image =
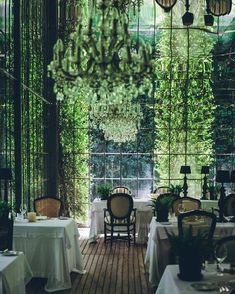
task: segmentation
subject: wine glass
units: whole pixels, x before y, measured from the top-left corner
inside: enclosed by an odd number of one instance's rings
[[[20,207],[19,211],[20,211],[21,218],[24,219],[24,217],[26,214],[27,210],[27,206],[24,204],[23,203]]]
[[[223,275],[222,270],[223,270],[221,266],[221,265],[225,259],[226,259],[228,254],[227,249],[227,248],[224,244],[220,246],[217,246],[215,249],[215,256],[217,263],[217,274],[218,276],[222,276]]]
[[[183,202],[179,204],[178,207],[178,211],[180,214],[186,211],[186,209]]]

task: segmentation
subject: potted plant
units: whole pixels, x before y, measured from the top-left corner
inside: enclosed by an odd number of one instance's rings
[[[208,187],[208,190],[210,194],[210,200],[217,200],[217,196],[220,190],[220,187],[216,185],[215,185],[212,183],[210,183]]]
[[[151,205],[154,211],[156,216],[157,216],[157,221],[160,222],[166,222],[168,221],[168,217],[169,209],[171,208],[172,202],[174,198],[169,195],[169,196],[162,197],[160,196],[156,199],[151,199],[152,203]]]
[[[97,189],[97,192],[101,199],[102,200],[107,200],[107,199],[110,195],[112,188],[110,185],[106,184],[101,184],[103,185],[99,185]]]
[[[0,220],[8,219],[9,215],[9,213],[11,210],[11,205],[7,202],[3,200],[0,200]]]
[[[205,258],[209,258],[213,253],[213,245],[212,241],[208,240],[207,234],[198,231],[196,235],[193,234],[192,225],[185,232],[182,236],[167,233],[171,246],[173,252],[175,256],[178,256],[179,260],[179,272],[178,277],[183,280],[188,281],[199,281],[202,277],[201,271],[203,262]]]
[[[183,190],[183,187],[180,185],[175,185],[171,184],[169,190],[172,194],[178,195],[180,198],[180,194]]]

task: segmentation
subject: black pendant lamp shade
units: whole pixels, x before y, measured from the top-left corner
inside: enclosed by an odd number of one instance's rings
[[[169,12],[173,7],[176,4],[177,0],[155,0],[158,5],[162,7],[165,11],[165,12]]]
[[[216,182],[223,183],[230,183],[230,175],[229,170],[218,170],[216,174]]]
[[[0,181],[1,179],[6,180],[11,180],[12,178],[12,172],[10,168],[0,168]]]
[[[231,12],[232,4],[232,0],[206,0],[207,2],[207,6],[211,14],[215,15],[216,16],[222,16],[230,13]]]

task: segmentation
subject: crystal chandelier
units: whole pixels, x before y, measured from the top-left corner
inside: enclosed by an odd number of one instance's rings
[[[82,98],[90,104],[90,115],[93,126],[97,126],[102,129],[107,140],[113,140],[117,142],[123,142],[129,140],[134,140],[142,115],[137,99],[139,95],[150,94],[152,87],[153,62],[151,52],[151,46],[140,42],[138,46],[131,38],[128,29],[128,19],[126,14],[114,3],[120,3],[117,1],[107,1],[103,0],[94,5],[86,24],[79,19],[76,31],[71,34],[66,51],[63,42],[59,39],[54,47],[54,53],[53,60],[48,67],[50,73],[55,82],[54,90],[58,100],[68,99],[71,102]],[[127,119],[127,125],[123,122]],[[116,121],[111,123],[112,119]]]

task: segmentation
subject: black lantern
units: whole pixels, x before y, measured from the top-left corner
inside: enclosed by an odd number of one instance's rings
[[[214,22],[214,17],[212,15],[208,14],[206,15],[204,15],[204,20],[205,26],[213,26]]]
[[[206,194],[208,189],[207,180],[207,176],[205,175],[209,174],[209,166],[202,166],[201,170],[201,174],[204,174],[204,180],[202,188],[202,193],[203,195],[201,199],[204,200],[208,199],[206,198]]]
[[[181,166],[180,171],[181,174],[184,174],[184,176],[183,191],[184,197],[187,197],[188,189],[187,180],[187,176],[185,175],[190,174],[191,174],[191,170],[190,166]]]
[[[232,0],[207,0],[207,6],[210,13],[216,16],[222,16],[230,13],[231,12],[232,4]]]
[[[190,0],[186,0],[186,5],[185,3],[186,10],[185,14],[182,17],[182,19],[183,25],[187,26],[192,25],[194,20],[194,16],[193,13],[189,12],[189,6],[190,8],[189,1]]]
[[[229,183],[231,181],[230,176],[230,174],[228,170],[218,170],[216,174],[216,182],[223,184],[221,185],[220,194],[220,198],[218,202],[219,212],[219,217],[218,221],[221,222],[225,221],[224,220],[224,206],[225,192],[224,183]]]
[[[160,6],[166,11],[164,12],[169,12],[173,7],[176,4],[177,0],[155,0],[159,6]]]

